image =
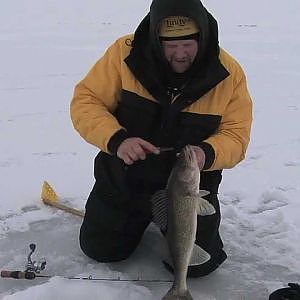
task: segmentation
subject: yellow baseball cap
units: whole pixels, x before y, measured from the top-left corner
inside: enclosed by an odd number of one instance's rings
[[[199,32],[199,29],[197,25],[194,20],[188,17],[184,16],[170,16],[166,18],[165,18],[160,22],[159,27],[158,33],[160,37],[165,38],[170,38],[175,37],[173,38],[195,34]]]

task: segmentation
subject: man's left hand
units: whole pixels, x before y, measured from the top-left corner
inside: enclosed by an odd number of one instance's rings
[[[205,164],[205,153],[201,147],[192,145],[193,146],[191,146],[193,150],[196,155],[197,160],[198,164],[200,170],[202,170]]]

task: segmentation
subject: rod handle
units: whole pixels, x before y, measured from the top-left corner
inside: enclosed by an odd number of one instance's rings
[[[2,270],[1,273],[1,278],[7,278],[22,279],[26,279],[31,280],[35,279],[36,276],[34,272],[30,272],[16,271],[12,271]]]

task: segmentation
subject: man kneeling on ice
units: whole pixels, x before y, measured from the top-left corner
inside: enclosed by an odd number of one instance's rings
[[[140,23],[134,34],[122,37],[111,45],[86,76],[76,87],[71,105],[71,115],[74,126],[85,140],[101,150],[95,159],[94,172],[96,181],[86,204],[86,213],[80,231],[80,245],[86,255],[100,262],[111,262],[126,259],[137,247],[146,228],[153,219],[152,212],[152,202],[157,192],[166,188],[169,177],[177,159],[176,154],[189,144],[195,155],[200,173],[200,190],[205,190],[210,193],[203,197],[213,206],[215,213],[196,214],[196,223],[195,244],[203,250],[204,259],[199,261],[191,254],[191,263],[186,274],[191,277],[205,276],[215,270],[227,258],[219,232],[220,218],[220,208],[217,194],[222,177],[222,169],[232,168],[243,159],[249,142],[252,117],[252,102],[248,92],[245,74],[238,62],[223,49],[219,47],[217,22],[199,0],[153,0],[149,12]],[[166,261],[166,267],[172,271],[174,266]]]

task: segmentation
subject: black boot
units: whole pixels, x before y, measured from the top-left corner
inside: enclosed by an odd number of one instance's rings
[[[288,286],[290,287],[286,288],[282,288],[273,292],[269,297],[269,300],[300,300],[300,285],[295,283],[289,283]]]

